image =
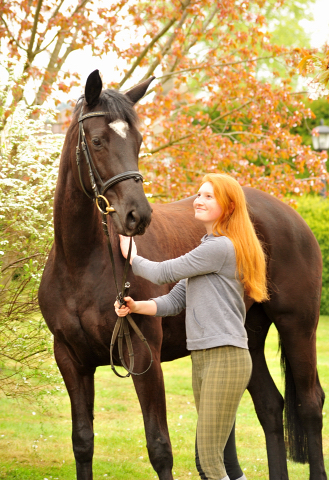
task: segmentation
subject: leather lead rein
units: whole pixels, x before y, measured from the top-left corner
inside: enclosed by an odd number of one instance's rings
[[[117,299],[120,305],[125,305],[124,297],[128,295],[130,284],[126,280],[130,262],[132,243],[132,236],[130,240],[128,255],[125,263],[121,291],[119,291],[116,274],[114,256],[109,234],[106,215],[115,210],[108,202],[104,195],[106,191],[114,185],[122,181],[133,178],[137,181],[143,181],[143,177],[139,171],[127,171],[114,176],[104,183],[101,178],[92,160],[88,147],[83,126],[83,120],[87,118],[99,116],[106,116],[110,112],[96,112],[83,115],[83,106],[78,120],[79,124],[79,129],[78,144],[76,148],[76,159],[80,183],[83,191],[86,195],[96,203],[98,208],[102,214],[102,224],[104,233],[107,237],[107,241],[117,295]],[[150,368],[153,362],[153,357],[151,349],[146,339],[132,318],[130,314],[125,317],[118,317],[113,331],[110,346],[110,360],[111,368],[118,377],[125,378],[131,375],[139,376],[147,372]],[[140,373],[134,372],[134,353],[129,328],[129,324],[143,343],[145,344],[150,354],[150,363],[146,370]],[[83,182],[82,177],[80,157],[80,144],[84,155],[88,169],[91,186],[94,194],[94,197],[88,193]],[[115,368],[113,361],[113,348],[118,337],[118,344],[119,358],[122,365],[128,373],[124,375],[119,374]],[[123,353],[123,338],[125,338],[129,357],[129,368],[126,364]],[[99,198],[104,205],[107,205],[105,212],[99,204]],[[95,174],[101,186],[99,192],[95,178]]]

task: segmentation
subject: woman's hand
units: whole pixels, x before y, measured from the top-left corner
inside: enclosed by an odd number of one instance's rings
[[[117,300],[114,305],[116,314],[120,317],[123,317],[130,313],[135,313],[153,316],[156,315],[157,309],[157,305],[154,300],[140,301],[135,301],[130,297],[124,297],[126,304],[119,308],[119,303]]]
[[[136,303],[131,297],[124,297],[124,299],[126,303],[126,305],[122,305],[120,309],[119,305],[119,301],[118,303],[117,299],[114,305],[116,314],[120,317],[123,317],[130,313],[132,313],[135,311]]]
[[[125,236],[119,235],[120,239],[120,246],[122,254],[125,257],[123,258],[127,258],[129,249],[130,239],[132,237],[127,237]],[[134,239],[132,238],[132,247],[130,261],[130,263],[131,265],[134,258],[137,254],[137,248]]]

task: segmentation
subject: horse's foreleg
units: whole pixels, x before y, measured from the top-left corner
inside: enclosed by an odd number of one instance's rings
[[[64,380],[71,401],[72,423],[72,440],[77,472],[77,480],[92,480],[93,476],[92,469],[92,462],[94,446],[93,421],[94,389],[94,368],[89,369],[80,367],[74,362],[68,352],[67,347],[63,344],[55,341],[54,349],[56,361]]]
[[[152,465],[158,475],[160,480],[173,480],[172,476],[173,458],[167,422],[164,384],[162,371],[158,352],[153,351],[154,359],[153,363],[150,369],[146,374],[139,376],[132,376],[143,414],[148,453]],[[136,370],[140,368],[136,364]]]
[[[265,341],[271,322],[265,314],[261,305],[254,304],[248,313],[247,318],[247,329],[249,341],[249,346],[253,364],[253,373],[248,388],[253,400],[256,412],[265,434],[269,469],[269,476],[270,480],[288,480],[288,476],[283,428],[283,415],[284,401],[273,380],[270,374],[266,363],[264,351]]]

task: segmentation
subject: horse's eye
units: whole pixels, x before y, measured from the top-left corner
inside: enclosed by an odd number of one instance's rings
[[[101,144],[101,142],[99,138],[93,138],[92,141],[93,145],[98,146],[102,145]]]

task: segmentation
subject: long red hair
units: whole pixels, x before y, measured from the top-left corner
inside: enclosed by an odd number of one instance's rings
[[[235,248],[237,267],[237,273],[243,284],[247,294],[257,302],[268,300],[268,295],[266,283],[266,258],[260,242],[256,235],[254,228],[249,216],[243,190],[237,181],[228,175],[224,174],[211,173],[204,176],[201,183],[211,182],[216,200],[221,207],[223,211],[221,215],[213,225],[213,234],[216,236],[227,236],[232,242]]]

